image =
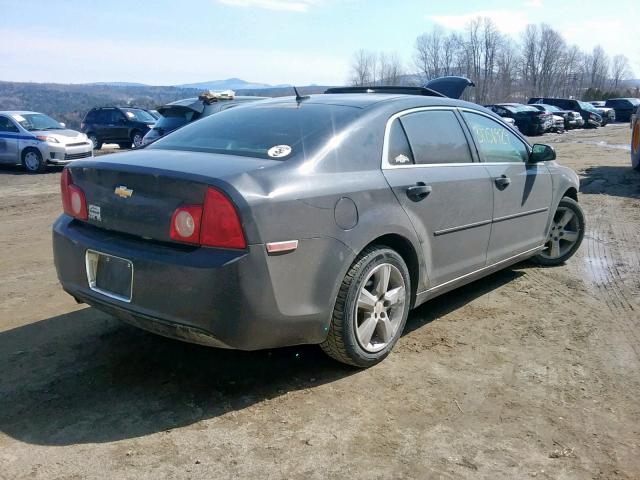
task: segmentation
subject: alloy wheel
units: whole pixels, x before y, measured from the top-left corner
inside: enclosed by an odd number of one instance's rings
[[[369,273],[360,290],[355,308],[355,330],[357,341],[364,350],[370,353],[375,353],[382,350],[394,339],[405,313],[405,282],[399,269],[390,263],[384,263],[377,266]]]
[[[540,253],[540,256],[549,259],[554,259],[559,258],[566,254],[580,238],[580,227],[578,217],[570,208],[564,207],[559,207],[555,213],[551,228],[547,240],[547,248]]]
[[[24,158],[24,163],[26,168],[30,171],[37,171],[39,167],[40,161],[37,154],[35,152],[31,151],[27,152]]]

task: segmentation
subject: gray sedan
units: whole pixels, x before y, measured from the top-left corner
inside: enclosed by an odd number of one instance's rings
[[[409,310],[443,293],[526,259],[550,266],[563,264],[579,248],[586,222],[577,201],[578,179],[573,171],[556,163],[554,149],[545,145],[532,145],[498,116],[478,105],[447,98],[427,88],[334,89],[323,95],[272,99],[226,110],[179,129],[142,150],[75,163],[64,170],[62,184],[64,213],[53,225],[53,244],[56,268],[63,288],[76,298],[132,324],[163,335],[212,346],[250,350],[300,344],[319,344],[333,359],[364,368],[385,359],[403,331]]]

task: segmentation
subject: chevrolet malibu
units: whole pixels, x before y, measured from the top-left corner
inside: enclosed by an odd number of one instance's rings
[[[42,113],[26,111],[0,111],[0,163],[9,164],[22,164],[26,171],[30,173],[40,173],[45,171],[47,164],[62,165],[74,160],[93,156],[92,147],[86,135],[76,131],[68,129],[61,123]]]
[[[143,329],[174,338],[212,346],[250,350],[301,344],[319,344],[329,356],[358,368],[371,366],[387,356],[401,335],[410,310],[443,293],[527,258],[547,266],[560,265],[575,253],[584,237],[585,219],[577,202],[578,178],[573,171],[557,164],[552,147],[531,144],[497,115],[478,105],[448,98],[426,88],[378,88],[332,89],[322,95],[274,99],[229,109],[179,129],[142,150],[73,163],[63,171],[61,183],[64,212],[52,227],[55,264],[63,288],[73,297]]]

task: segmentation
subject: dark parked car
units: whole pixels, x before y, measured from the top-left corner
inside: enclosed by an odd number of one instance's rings
[[[602,118],[602,126],[615,122],[616,119],[615,110],[612,108],[604,106],[606,102],[602,101],[591,101],[590,104],[594,106]]]
[[[86,133],[96,149],[100,149],[104,143],[116,143],[122,148],[140,147],[144,136],[156,122],[156,118],[150,113],[144,109],[128,107],[95,107],[88,112],[81,124],[81,131]]]
[[[584,121],[580,113],[576,112],[563,110],[553,105],[541,104],[531,104],[530,106],[542,111],[552,114],[554,116],[558,116],[562,117],[563,121],[564,130],[567,130],[575,128],[579,128],[584,125]]]
[[[635,113],[636,109],[640,106],[640,99],[634,98],[615,98],[606,100],[605,105],[606,107],[613,108],[615,112],[616,120],[624,122],[629,122],[631,118],[631,115]]]
[[[584,217],[577,202],[578,178],[573,171],[557,164],[551,146],[530,144],[492,112],[475,104],[446,98],[427,88],[331,89],[324,95],[270,99],[226,110],[180,128],[143,149],[74,163],[64,170],[61,183],[64,212],[53,225],[53,250],[58,277],[64,289],[77,299],[145,329],[195,343],[248,350],[300,344],[319,344],[332,358],[359,367],[371,366],[385,358],[401,335],[409,310],[447,291],[530,257],[545,265],[559,265],[574,254],[584,234]]]
[[[211,92],[206,92],[196,98],[191,98],[180,100],[158,107],[158,111],[161,117],[147,134],[143,137],[143,144],[147,144],[191,122],[229,108],[235,107],[244,103],[263,99],[267,97],[247,96],[236,96],[233,94],[218,94]]]
[[[544,104],[553,105],[563,110],[574,111],[579,112],[583,118],[585,127],[596,128],[602,125],[602,118],[593,105],[588,103],[573,99],[550,98],[546,97],[542,98],[538,97],[529,98],[528,104]]]
[[[524,105],[515,103],[503,103],[499,104],[489,105],[485,107],[502,117],[513,118],[518,129],[526,135],[540,135],[549,130],[553,125],[553,116],[549,113],[539,110],[528,105]]]

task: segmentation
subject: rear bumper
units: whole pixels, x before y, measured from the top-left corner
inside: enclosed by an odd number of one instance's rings
[[[207,248],[183,248],[160,244],[112,233],[85,225],[63,214],[55,223],[53,229],[54,259],[58,277],[65,291],[80,300],[136,326],[163,335],[195,343],[247,350],[320,342],[324,341],[344,266],[350,264],[353,253],[337,240],[329,238],[301,240],[295,252],[278,256],[267,255],[264,244],[250,245],[246,251],[237,251]],[[135,265],[131,302],[123,302],[90,289],[87,278],[85,258],[87,248],[130,260]]]

